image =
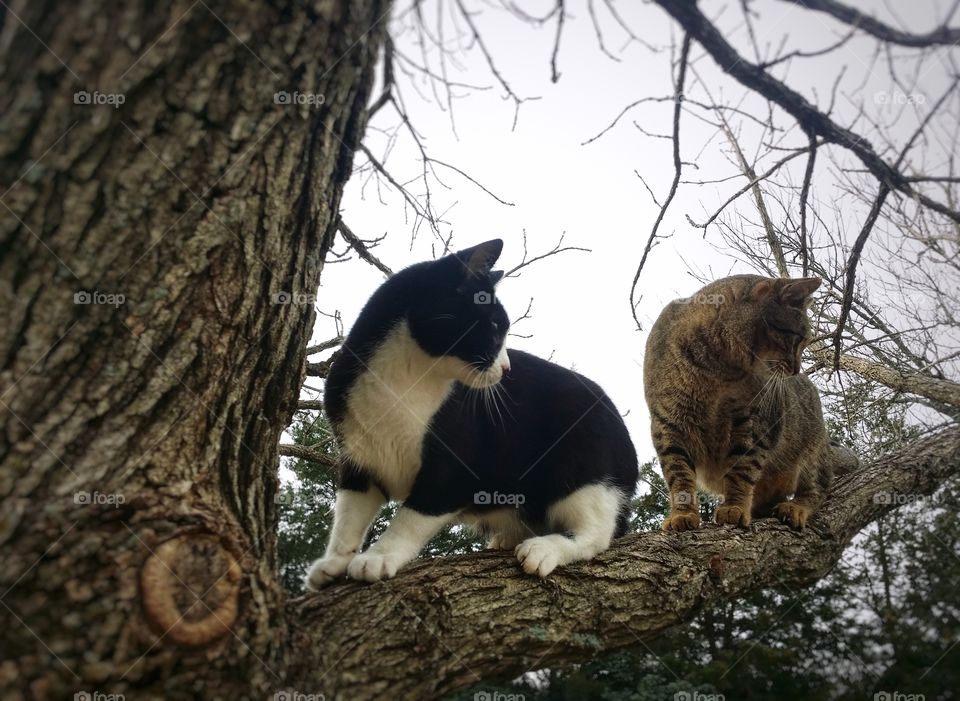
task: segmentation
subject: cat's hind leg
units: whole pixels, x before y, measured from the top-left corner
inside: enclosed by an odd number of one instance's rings
[[[547,508],[547,524],[554,533],[526,539],[516,547],[515,553],[525,572],[543,577],[549,575],[556,567],[576,561],[589,560],[609,547],[615,533],[619,514],[626,497],[620,489],[603,484],[592,484],[580,488]]]

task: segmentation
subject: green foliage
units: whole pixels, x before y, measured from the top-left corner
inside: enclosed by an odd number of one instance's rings
[[[277,497],[279,526],[278,533],[278,551],[281,579],[286,589],[293,594],[303,593],[304,589],[302,579],[309,564],[323,553],[332,520],[331,510],[335,499],[336,480],[334,472],[330,467],[301,459],[291,459],[285,464],[294,474],[294,481],[283,483]],[[295,444],[310,447],[331,457],[337,456],[329,425],[323,415],[299,411],[290,430]]]

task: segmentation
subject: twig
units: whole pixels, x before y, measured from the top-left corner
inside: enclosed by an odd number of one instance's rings
[[[370,252],[363,240],[356,236],[341,218],[338,223],[338,229],[344,239],[357,253],[360,258],[371,265],[372,265],[389,277],[393,272],[391,268],[386,265]]]
[[[306,355],[309,356],[325,351],[338,346],[342,344],[345,336],[339,335],[338,336],[316,345],[310,346],[306,349]]]
[[[659,227],[665,216],[667,210],[677,191],[682,172],[682,163],[680,155],[680,116],[689,54],[691,43],[690,33],[685,33],[681,49],[676,86],[673,122],[673,151],[674,177],[669,192],[660,209],[657,217],[653,225],[631,285],[629,298],[631,314],[639,330],[643,328],[637,316],[636,305],[634,301],[636,288],[644,265],[658,235]]]

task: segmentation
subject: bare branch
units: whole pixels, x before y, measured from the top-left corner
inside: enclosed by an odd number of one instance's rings
[[[324,453],[320,452],[307,447],[293,444],[280,444],[278,448],[280,456],[297,458],[332,467],[337,467],[337,460]]]
[[[556,8],[558,16],[557,24],[557,28],[554,46],[551,57],[551,82],[557,83],[560,77],[560,74],[557,69],[557,60],[565,17],[565,4],[564,0],[557,0],[556,4]]]
[[[504,277],[515,277],[519,275],[519,271],[540,260],[567,251],[572,251],[591,252],[591,249],[574,246],[562,246],[566,233],[562,233],[558,242],[552,249],[542,254],[532,257],[528,257],[526,230],[523,230],[523,247],[524,251],[522,260],[519,264],[505,273]]]
[[[362,239],[355,235],[352,231],[341,218],[338,222],[338,229],[344,239],[356,252],[359,257],[382,272],[388,277],[393,274],[392,269],[386,265],[371,253],[369,249]]]
[[[941,26],[925,34],[914,34],[894,28],[856,9],[835,0],[781,0],[808,9],[823,12],[839,21],[853,26],[882,41],[904,46],[920,48],[941,45],[952,46],[960,42],[960,27]]]
[[[310,346],[306,349],[306,355],[310,356],[341,345],[344,340],[344,336],[338,334],[338,336],[316,345]]]
[[[815,136],[811,134],[809,138],[808,157],[800,197],[800,240],[799,245],[802,261],[802,276],[807,276],[809,268],[809,259],[808,244],[809,238],[807,228],[807,214],[809,193],[814,171],[818,144]]]
[[[834,339],[835,354],[834,359],[834,369],[838,369],[842,343],[842,335],[853,299],[855,287],[857,267],[865,244],[879,216],[884,203],[890,191],[886,183],[881,183],[878,193],[870,210],[863,224],[860,232],[851,250],[847,263],[845,288],[837,323]]]
[[[734,49],[719,30],[706,18],[694,0],[652,0],[672,17],[705,48],[722,69],[746,87],[766,97],[794,117],[805,132],[821,136],[829,142],[836,143],[852,152],[877,179],[891,189],[897,190],[915,199],[926,207],[960,223],[960,211],[935,200],[911,187],[904,174],[884,160],[865,138],[841,126],[795,91],[757,65],[749,62]]]
[[[678,65],[678,72],[675,84],[675,94],[673,124],[673,153],[674,175],[669,192],[660,209],[652,228],[633,279],[629,295],[631,314],[638,329],[642,329],[642,325],[637,316],[635,294],[639,279],[648,256],[658,236],[659,228],[672,201],[677,191],[682,173],[682,163],[680,155],[680,118],[691,40],[690,34],[686,33],[683,40]]]

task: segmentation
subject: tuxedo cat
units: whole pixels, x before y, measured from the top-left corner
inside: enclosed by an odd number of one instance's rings
[[[457,522],[473,525],[487,535],[489,548],[513,549],[525,572],[545,577],[558,566],[594,557],[625,532],[630,501],[638,475],[637,457],[625,426],[614,405],[599,386],[576,373],[529,354],[505,348],[509,319],[493,292],[503,273],[491,270],[502,249],[502,240],[493,240],[440,259],[414,265],[390,277],[367,302],[332,365],[325,386],[325,409],[341,447],[341,465],[331,535],[324,556],[313,563],[305,581],[314,590],[345,574],[354,579],[372,581],[393,577],[444,526]],[[387,529],[365,552],[359,552],[368,528],[387,499],[403,502]]]

